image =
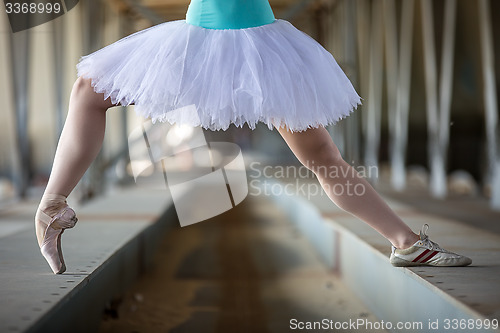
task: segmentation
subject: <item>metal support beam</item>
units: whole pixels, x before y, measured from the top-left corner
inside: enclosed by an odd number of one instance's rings
[[[13,181],[17,194],[22,198],[26,197],[30,179],[31,161],[31,152],[28,129],[28,111],[29,109],[28,82],[30,67],[30,29],[9,34],[11,59],[12,79],[12,84],[14,96],[14,109],[16,148],[14,157],[16,160],[14,164],[17,167],[13,171]]]
[[[294,4],[290,5],[284,12],[282,16],[283,19],[288,21],[292,20],[295,16],[304,11],[304,9],[314,0],[297,0]]]
[[[453,83],[453,73],[455,44],[456,0],[446,0],[445,5],[443,38],[441,56],[441,65],[439,97],[439,114],[438,153],[440,163],[439,167],[444,176],[444,188],[446,191],[446,180],[447,158],[449,145],[450,129],[450,119]]]
[[[123,2],[127,4],[132,10],[149,21],[150,21],[152,25],[156,25],[164,22],[163,18],[162,18],[149,8],[142,5],[137,1],[135,0],[123,0]]]
[[[425,82],[427,105],[428,151],[428,155],[431,174],[430,181],[431,196],[438,198],[443,198],[447,195],[446,161],[449,133],[449,120],[451,97],[453,66],[453,55],[456,5],[454,0],[447,0],[445,7],[444,39],[442,52],[443,60],[441,79],[441,88],[438,105],[437,73],[434,29],[433,4],[431,0],[421,0],[425,69]]]
[[[428,151],[428,163],[431,175],[430,182],[431,195],[435,197],[444,197],[446,193],[442,171],[439,166],[437,145],[438,141],[438,108],[437,85],[437,68],[435,56],[436,52],[435,49],[434,26],[432,0],[421,0],[421,4],[423,37],[424,61],[425,79],[426,102],[428,141],[427,147]]]
[[[369,167],[373,167],[377,168],[379,160],[378,157],[380,143],[381,123],[382,94],[383,76],[382,66],[383,62],[383,39],[382,2],[372,2],[371,17],[370,45],[369,76],[368,107],[365,115],[367,120],[366,123],[365,164]],[[379,179],[370,173],[368,178],[375,184]]]
[[[402,1],[401,18],[401,25],[399,30],[397,27],[397,19],[396,6],[394,0],[385,0],[384,4],[386,47],[386,57],[388,92],[389,113],[390,151],[391,175],[391,183],[394,188],[399,191],[403,190],[406,186],[406,167],[405,163],[407,147],[408,135],[409,101],[410,97],[413,39],[414,0],[408,0]],[[397,31],[401,31],[399,37],[399,46],[398,41]]]
[[[490,0],[478,0],[479,12],[479,17],[481,49],[483,77],[484,93],[483,91],[485,110],[486,130],[488,162],[488,174],[486,178],[490,181],[491,187],[491,207],[496,210],[500,210],[500,139],[498,123],[498,104],[496,92],[497,90],[496,86],[493,42]]]
[[[343,33],[344,54],[343,67],[352,83],[355,88],[359,87],[358,82],[358,72],[356,64],[356,58],[357,48],[356,37],[357,33],[356,28],[356,2],[351,1],[344,1],[343,12],[343,16],[345,17]],[[348,118],[344,120],[345,124],[345,157],[347,162],[354,165],[361,163],[360,145],[359,112],[353,112]]]
[[[99,49],[102,43],[101,39],[102,33],[102,22],[104,21],[104,17],[103,17],[105,9],[102,2],[98,0],[90,0],[81,4],[82,8],[82,26],[84,27],[83,32],[83,53],[88,54]],[[95,160],[93,162],[82,178],[79,184],[80,199],[84,200],[89,199],[102,192],[105,186],[105,178],[101,166],[103,162],[103,149],[101,149]]]
[[[54,71],[55,93],[55,100],[56,112],[55,127],[58,139],[60,135],[64,124],[64,118],[66,106],[65,107],[64,98],[64,73],[65,65],[64,67],[65,53],[65,27],[64,22],[66,16],[62,16],[52,21],[52,28],[53,26],[52,34],[53,54],[52,59]]]

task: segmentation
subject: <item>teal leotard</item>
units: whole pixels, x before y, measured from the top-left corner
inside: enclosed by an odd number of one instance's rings
[[[186,16],[186,22],[198,26],[211,29],[240,29],[259,26],[271,23],[276,21],[268,0],[191,0]]]

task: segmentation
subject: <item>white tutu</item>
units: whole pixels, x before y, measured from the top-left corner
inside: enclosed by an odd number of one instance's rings
[[[309,128],[332,124],[348,116],[360,102],[358,94],[331,54],[312,38],[284,20],[277,19],[274,23],[243,29],[208,29],[193,25],[180,20],[163,23],[135,33],[80,59],[77,67],[79,76],[91,79],[95,92],[102,93],[115,104],[127,105],[134,104],[138,114],[156,121],[200,126],[212,130],[227,129],[231,123],[242,127],[246,122],[252,130],[258,122],[263,122],[271,129],[276,125],[285,125],[293,131],[301,131]]]

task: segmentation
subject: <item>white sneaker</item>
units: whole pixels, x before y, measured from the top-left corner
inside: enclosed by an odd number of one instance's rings
[[[417,266],[466,266],[472,263],[471,259],[467,257],[448,251],[442,248],[436,243],[430,240],[426,234],[429,227],[429,224],[424,224],[420,233],[420,240],[418,241],[411,247],[406,249],[398,249],[393,246],[390,258],[390,263],[394,266],[400,267]]]

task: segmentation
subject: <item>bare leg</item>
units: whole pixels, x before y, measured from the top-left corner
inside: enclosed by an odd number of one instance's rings
[[[90,85],[90,81],[78,77],[73,87],[69,104],[69,110],[56,152],[52,170],[45,193],[59,194],[67,197],[69,195],[97,155],[101,148],[104,136],[106,121],[106,110],[114,105],[108,100],[104,100],[103,94],[97,94]]]
[[[284,128],[278,128],[279,132],[300,162],[314,172],[323,188],[329,197],[336,205],[367,223],[385,237],[397,248],[407,248],[413,245],[419,238],[392,210],[382,199],[369,183],[351,166],[345,162],[327,130],[323,127],[299,132],[291,132]],[[352,188],[364,189],[356,192],[363,195],[353,194]],[[349,187],[352,192],[347,193]],[[343,187],[344,191],[338,189]],[[334,173],[335,169],[339,173]]]
[[[36,231],[39,247],[48,240],[43,238],[53,216],[67,206],[66,199],[97,155],[101,148],[104,136],[106,117],[106,110],[113,105],[109,99],[105,100],[104,95],[95,93],[88,80],[78,78],[73,87],[70,98],[68,115],[58,144],[52,169],[48,184],[42,197],[35,218]],[[64,228],[60,219],[59,223],[52,224],[52,228],[56,230]],[[61,263],[57,262],[58,266],[55,272],[60,268]]]

